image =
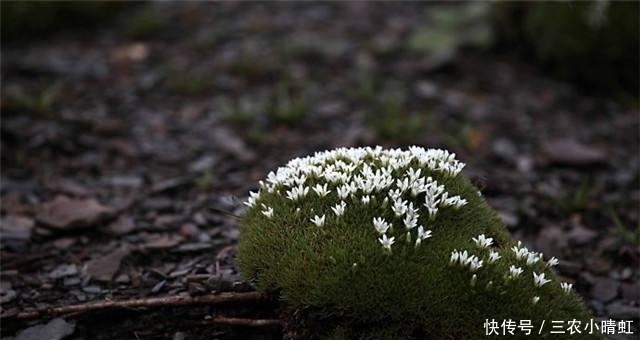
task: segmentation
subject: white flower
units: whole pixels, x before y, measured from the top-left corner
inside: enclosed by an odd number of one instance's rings
[[[315,215],[311,220],[312,223],[319,227],[323,226],[325,222],[325,215],[319,216]]]
[[[351,195],[352,191],[350,186],[348,185],[342,185],[336,189],[338,197],[343,200],[347,198]]]
[[[309,189],[310,188],[302,185],[298,185],[298,186],[292,188],[286,192],[286,196],[289,200],[296,201],[303,197],[305,197],[308,193]]]
[[[414,214],[408,214],[403,218],[403,222],[404,224],[406,229],[409,230],[415,228],[417,225],[418,220],[418,216]]]
[[[556,266],[559,264],[559,260],[555,257],[551,257],[547,262],[547,266],[551,267]]]
[[[458,259],[461,265],[467,265],[470,261],[469,255],[467,251],[466,250],[464,251],[459,253]]]
[[[324,185],[316,184],[313,189],[319,197],[324,197],[331,192],[327,187],[327,186],[326,182]]]
[[[472,287],[475,286],[477,279],[477,275],[475,274],[473,274],[471,279],[470,284]]]
[[[531,302],[533,305],[537,304],[540,299],[540,297],[538,296],[534,296],[531,301]]]
[[[430,230],[425,230],[423,226],[419,226],[418,229],[418,233],[417,238],[415,244],[415,246],[419,246],[423,240],[425,240],[431,237],[432,237],[432,231]]]
[[[530,266],[538,262],[539,262],[541,255],[534,252],[529,252],[527,255],[526,264]]]
[[[515,267],[514,265],[511,265],[509,269],[509,277],[511,278],[515,278],[519,276],[523,273],[523,269],[519,267]]]
[[[499,259],[501,258],[501,257],[498,252],[492,251],[489,253],[489,257],[488,262],[491,263],[495,262]]]
[[[392,245],[395,241],[395,237],[388,238],[386,234],[383,235],[378,239],[382,246],[389,251],[391,251],[391,247]]]
[[[471,257],[469,262],[469,266],[471,270],[471,271],[475,271],[483,266],[483,261],[478,259],[478,257],[474,255],[474,256]]]
[[[387,222],[384,218],[380,217],[374,217],[373,220],[373,224],[376,230],[379,234],[385,234],[392,224]]]
[[[407,212],[407,202],[402,200],[397,199],[399,200],[394,200],[392,207],[392,210],[397,218],[401,216]]]
[[[249,194],[249,196],[247,200],[244,204],[250,207],[254,207],[256,203],[260,196],[260,193],[258,192],[254,192],[250,191]]]
[[[362,196],[361,200],[363,204],[367,205],[368,204],[370,203],[370,196],[368,195],[364,195],[366,196]]]
[[[527,258],[529,254],[529,250],[525,247],[522,247],[522,243],[519,241],[517,246],[512,247],[511,249],[515,254],[517,259],[520,259]]]
[[[332,207],[331,208],[336,215],[337,216],[339,217],[343,215],[346,207],[346,203],[343,201],[342,201],[339,203]]]
[[[472,238],[472,239],[476,244],[477,245],[482,248],[486,248],[492,245],[493,241],[493,238],[487,238],[484,234],[480,234],[477,238]]]
[[[409,179],[405,177],[404,179],[398,179],[396,180],[396,184],[399,193],[403,193],[407,191],[408,190],[410,186]]]
[[[459,260],[460,254],[458,251],[455,250],[451,252],[450,263],[450,264],[454,264]]]
[[[547,283],[551,281],[552,280],[549,280],[545,279],[545,273],[537,274],[534,271],[533,273],[534,282],[535,286],[540,287]]]
[[[267,207],[263,205],[264,209],[264,210],[261,211],[262,214],[268,218],[271,218],[273,216],[274,212],[273,208],[269,207]]]
[[[571,291],[573,284],[570,283],[562,282],[561,285],[562,290],[567,294]]]

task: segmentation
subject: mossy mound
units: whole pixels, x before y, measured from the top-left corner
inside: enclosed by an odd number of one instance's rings
[[[324,325],[301,337],[335,339],[475,339],[485,337],[485,321],[531,320],[535,335],[543,320],[581,320],[584,326],[589,316],[580,299],[567,284],[561,285],[551,268],[558,260],[544,260],[541,254],[530,251],[511,240],[504,226],[473,185],[460,172],[464,165],[446,151],[412,147],[407,150],[386,150],[379,147],[332,150],[293,160],[269,175],[258,193],[252,193],[247,203],[249,208],[242,222],[242,234],[237,260],[243,274],[254,281],[260,290],[279,293],[283,302],[309,316],[309,324]],[[601,339],[600,335],[576,335],[554,334],[554,339]],[[514,339],[527,337],[516,330]]]
[[[639,89],[638,67],[640,63],[640,48],[638,34],[640,27],[639,20],[640,3],[636,1],[604,1],[554,2],[547,1],[533,2],[501,2],[494,5],[493,18],[496,34],[502,42],[512,46],[526,46],[534,56],[547,65],[558,76],[575,82],[581,86],[615,94],[622,92],[637,97]]]

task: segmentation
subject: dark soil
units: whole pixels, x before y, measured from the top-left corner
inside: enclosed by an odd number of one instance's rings
[[[530,247],[560,259],[559,274],[582,294],[597,319],[632,320],[633,335],[611,335],[610,339],[637,339],[640,310],[639,149],[639,112],[606,96],[587,94],[574,85],[553,80],[541,68],[520,57],[462,44],[441,54],[410,42],[417,32],[430,28],[434,5],[383,3],[250,4],[196,3],[155,3],[128,9],[116,23],[89,31],[62,31],[44,39],[3,43],[2,74],[2,268],[0,284],[3,339],[11,339],[20,331],[48,319],[23,322],[10,316],[25,309],[82,303],[97,300],[252,290],[235,269],[233,258],[245,196],[267,172],[291,158],[334,147],[365,145],[404,146],[413,144],[448,148],[469,165],[464,172],[471,176],[514,234]],[[174,307],[157,309],[104,311],[64,316],[65,321],[76,324],[67,339],[281,339],[283,333],[276,328],[231,328],[212,325],[208,320],[217,315],[257,318],[277,318],[277,306],[272,303],[210,307]]]

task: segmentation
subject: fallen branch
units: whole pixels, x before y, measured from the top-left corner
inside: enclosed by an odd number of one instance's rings
[[[221,316],[217,316],[211,320],[211,323],[221,326],[249,327],[263,327],[282,326],[282,320],[276,319],[253,319],[237,318],[233,318]]]
[[[111,300],[92,302],[81,304],[28,310],[12,315],[2,316],[3,319],[7,317],[14,317],[18,319],[31,319],[45,316],[49,317],[72,313],[83,313],[93,311],[115,308],[159,307],[199,305],[213,305],[229,303],[236,303],[252,301],[267,300],[266,296],[257,292],[247,292],[243,293],[229,292],[224,293],[195,296],[174,296],[125,300]]]

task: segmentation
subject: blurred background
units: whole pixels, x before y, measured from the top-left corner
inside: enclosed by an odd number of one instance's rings
[[[2,222],[0,301],[4,318],[2,336],[19,335],[33,325],[10,319],[17,311],[28,308],[79,303],[98,299],[204,293],[213,290],[251,290],[233,266],[233,246],[239,237],[238,222],[245,196],[266,173],[294,157],[341,146],[382,145],[386,147],[420,146],[447,148],[469,165],[465,169],[516,237],[530,247],[561,260],[558,274],[575,285],[598,319],[634,320],[635,335],[611,335],[611,339],[637,339],[640,292],[639,151],[639,3],[634,1],[393,3],[379,2],[264,3],[256,2],[1,2]],[[65,323],[68,338],[160,338],[176,339],[247,338],[246,334],[195,322],[212,310],[203,309],[102,317],[89,316]],[[252,338],[280,338],[280,332],[253,333]]]

